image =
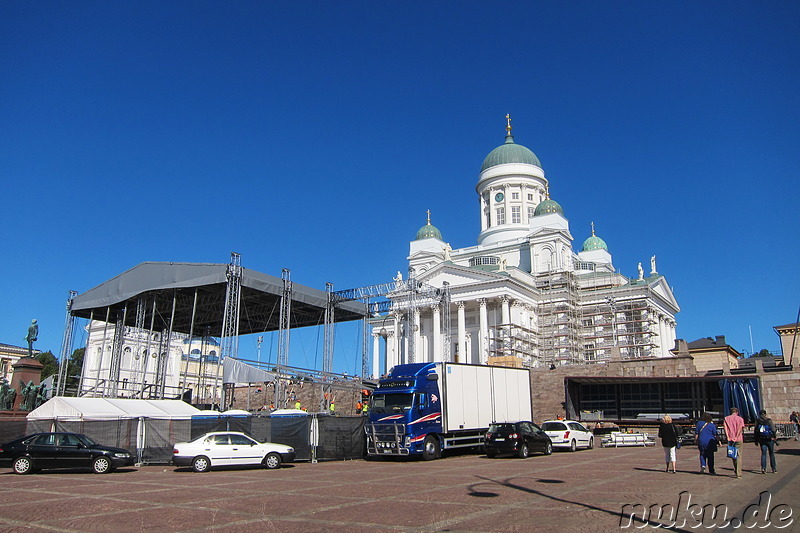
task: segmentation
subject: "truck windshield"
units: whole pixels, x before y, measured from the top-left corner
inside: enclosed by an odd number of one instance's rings
[[[412,405],[413,394],[409,393],[390,393],[388,394],[376,394],[372,397],[370,409],[374,412],[381,413],[402,411],[410,409]]]

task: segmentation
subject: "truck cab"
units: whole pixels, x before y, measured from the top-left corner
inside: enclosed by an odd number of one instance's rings
[[[378,388],[372,394],[367,425],[366,426],[368,455],[415,455],[422,454],[427,460],[440,456],[441,444],[438,436],[442,433],[442,420],[441,397],[436,363],[418,363],[414,364],[399,365],[391,369],[389,376],[380,380]]]

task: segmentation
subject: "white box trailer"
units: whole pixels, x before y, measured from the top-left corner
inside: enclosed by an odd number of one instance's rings
[[[513,422],[532,419],[530,384],[529,370],[524,369],[482,365],[472,365],[453,363],[443,363],[440,378],[440,389],[442,393],[442,424],[444,432],[453,432],[470,429],[487,429],[492,422]]]

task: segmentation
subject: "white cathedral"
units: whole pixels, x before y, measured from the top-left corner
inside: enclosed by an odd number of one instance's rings
[[[671,356],[679,307],[665,278],[656,271],[655,256],[651,257],[649,276],[639,263],[638,278],[632,279],[616,272],[606,243],[593,232],[576,254],[567,219],[560,205],[548,196],[548,181],[538,157],[529,149],[516,143],[511,133],[511,121],[508,115],[506,142],[490,152],[483,161],[476,188],[480,201],[480,230],[476,246],[454,249],[444,240],[440,231],[428,221],[410,244],[409,273],[418,282],[437,289],[449,284],[450,310],[455,311],[448,330],[448,317],[437,300],[417,303],[399,294],[388,296],[394,302],[390,314],[370,318],[373,346],[372,368],[375,375],[401,363],[446,361],[524,367],[598,363],[612,360]]]

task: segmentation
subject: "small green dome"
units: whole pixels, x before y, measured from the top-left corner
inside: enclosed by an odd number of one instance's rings
[[[589,238],[585,240],[582,247],[582,251],[604,250],[608,252],[608,247],[604,240],[596,236],[595,231],[594,222],[591,222],[591,228],[592,234]]]
[[[420,228],[416,234],[415,240],[419,240],[429,238],[434,238],[439,240],[443,240],[440,230],[431,224],[427,224]]]
[[[585,240],[583,244],[582,251],[603,250],[609,251],[606,243],[602,239],[598,237],[593,235]]]
[[[506,135],[505,143],[491,151],[484,160],[481,168],[481,172],[487,169],[498,165],[512,163],[519,163],[530,164],[541,168],[541,164],[537,156],[529,149],[524,146],[515,143],[513,135]]]
[[[539,216],[547,214],[556,213],[564,216],[563,208],[556,202],[549,198],[547,198],[539,204],[538,204],[534,212],[534,216]]]
[[[420,240],[430,238],[434,238],[439,240],[443,240],[440,230],[431,224],[430,215],[430,209],[427,212],[427,224],[419,229],[416,235],[415,240]]]

